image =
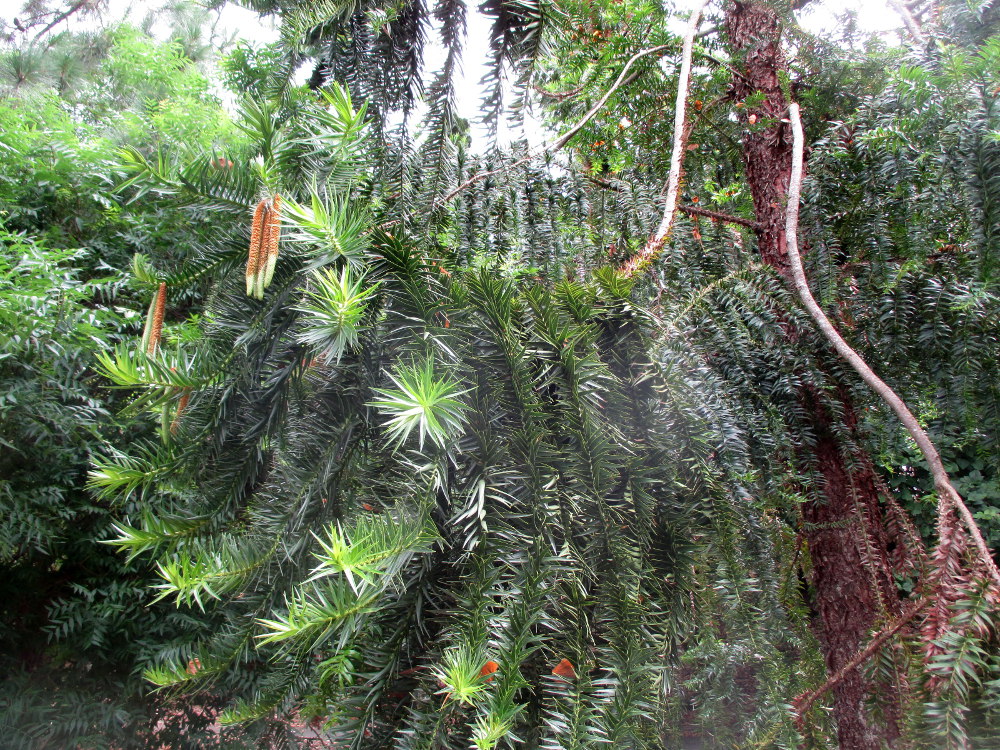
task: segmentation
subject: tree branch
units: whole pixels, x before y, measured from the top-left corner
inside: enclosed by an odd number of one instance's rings
[[[727,214],[689,205],[679,205],[678,210],[687,214],[706,217],[727,223],[737,224],[755,230],[761,227],[760,222]]]
[[[525,163],[536,157],[560,150],[601,110],[615,91],[623,85],[635,80],[639,76],[626,77],[630,69],[638,60],[646,56],[671,49],[673,45],[659,45],[636,52],[628,61],[613,84],[595,105],[572,127],[562,136],[550,146],[541,148],[508,165],[490,171],[477,173],[455,188],[431,207],[432,213],[451,201],[460,193],[482,180]]]
[[[433,205],[431,211],[435,211],[451,201],[460,193],[482,180],[525,163],[536,157],[561,150],[589,122],[601,111],[615,91],[632,83],[640,77],[643,71],[635,71],[631,75],[627,75],[632,66],[643,57],[673,49],[674,45],[659,45],[638,51],[628,60],[614,83],[595,105],[572,127],[550,146],[544,147],[519,159],[512,163],[490,171],[477,173],[462,183]],[[695,28],[695,33],[686,35],[682,52],[682,65],[681,76],[685,77],[684,96],[686,101],[687,89],[687,81],[690,76],[690,60],[692,53],[693,41],[704,34],[697,34],[697,26],[703,8],[709,0],[703,0],[693,12],[688,24]],[[546,92],[536,86],[535,89],[541,94],[561,101],[579,94],[583,90],[582,86],[569,92],[555,93]],[[702,56],[717,64],[728,68],[736,75],[743,76],[730,65],[708,53],[702,52]]]
[[[662,249],[672,229],[676,212],[681,178],[683,157],[689,129],[686,123],[686,106],[691,68],[692,48],[701,18],[701,13],[708,0],[700,0],[692,11],[683,44],[674,115],[674,136],[663,217],[657,230],[639,253],[619,270],[626,277],[630,277],[649,266]]]
[[[804,138],[798,103],[789,104],[789,114],[793,135],[793,153],[785,225],[788,258],[795,287],[804,306],[824,336],[841,356],[893,411],[916,443],[929,466],[939,497],[951,505],[961,518],[981,558],[980,562],[995,584],[1000,586],[1000,574],[975,519],[951,482],[935,445],[903,401],[885,382],[880,379],[863,359],[842,337],[816,301],[809,288],[797,245],[797,233],[803,171]]]
[[[913,15],[908,7],[898,0],[888,0],[888,4],[902,19],[911,35],[917,43],[922,46],[925,44],[925,38],[919,23]]]
[[[870,658],[886,641],[897,633],[919,613],[928,602],[925,596],[921,596],[911,604],[909,608],[896,620],[886,627],[874,637],[865,648],[860,651],[846,663],[822,685],[815,690],[801,694],[792,701],[795,711],[795,722],[802,729],[806,715],[816,700],[838,684],[854,670]]]
[[[561,149],[597,114],[601,111],[614,92],[623,85],[632,66],[639,60],[649,55],[670,50],[674,45],[660,45],[642,50],[633,55],[627,62],[613,84],[590,110],[572,127],[551,146],[544,151],[557,151]]]
[[[88,4],[89,0],[78,0],[62,13],[58,15],[41,30],[35,36],[32,41],[32,44],[37,43],[45,34],[64,20],[75,13]]]

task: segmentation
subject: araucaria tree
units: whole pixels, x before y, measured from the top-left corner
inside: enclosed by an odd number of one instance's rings
[[[487,2],[481,9],[493,19],[484,120],[555,132],[547,147],[517,141],[474,152],[454,102],[467,10],[463,0],[353,5],[286,0],[259,8],[280,16],[286,59],[230,72],[255,80],[241,106],[246,144],[229,156],[179,163],[133,148],[123,153],[133,196],[239,225],[178,267],[140,256],[133,267],[151,302],[144,338],[102,358],[103,373],[159,419],[159,439],[97,461],[90,484],[102,499],[127,498],[139,511],[119,522],[115,546],[155,563],[159,596],[203,613],[212,633],[163,652],[147,677],[165,690],[231,700],[223,725],[264,722],[276,742],[290,713],[318,719],[335,747],[673,747],[695,736],[707,747],[987,747],[1000,697],[995,631],[1000,579],[988,548],[1000,538],[995,500],[1000,424],[996,267],[999,44],[990,8],[900,6],[911,36],[903,47],[840,50],[799,30],[787,3],[700,3],[679,39],[664,8],[640,2]],[[185,288],[210,283],[196,337],[164,347],[160,326]],[[424,93],[422,55],[430,30],[439,30],[446,60]],[[304,59],[316,65],[308,87],[294,88],[286,79]]]

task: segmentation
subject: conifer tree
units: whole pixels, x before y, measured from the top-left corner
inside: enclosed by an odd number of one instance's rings
[[[161,596],[208,612],[220,625],[208,639],[163,656],[147,676],[163,688],[234,696],[221,721],[234,725],[296,711],[322,718],[335,739],[353,747],[664,746],[700,720],[715,742],[767,747],[822,746],[967,746],[990,733],[969,718],[996,705],[993,645],[997,592],[971,529],[942,505],[933,534],[920,535],[897,491],[933,492],[895,440],[879,454],[876,436],[899,428],[835,355],[791,294],[785,236],[791,168],[788,103],[802,100],[812,144],[802,226],[809,277],[841,328],[940,434],[982,415],[965,442],[976,455],[996,451],[996,350],[991,148],[982,128],[992,121],[990,15],[983,9],[974,42],[952,38],[945,19],[933,30],[949,66],[923,50],[879,52],[903,68],[893,76],[797,37],[798,65],[787,65],[781,32],[791,17],[760,1],[708,9],[726,35],[701,37],[691,94],[657,62],[693,48],[668,31],[666,11],[630,4],[490,3],[493,63],[484,110],[494,121],[510,98],[525,107],[536,91],[561,137],[542,150],[519,144],[471,155],[455,117],[452,86],[466,7],[450,2],[434,8],[449,55],[430,91],[425,139],[391,123],[418,99],[429,11],[421,2],[390,7],[284,2],[260,7],[282,15],[288,70],[310,55],[316,64],[310,94],[273,79],[269,97],[244,102],[243,125],[251,142],[232,170],[158,162],[135,150],[125,154],[139,195],[243,221],[244,233],[221,237],[196,262],[167,277],[136,265],[151,294],[149,337],[104,359],[104,374],[162,417],[159,441],[97,464],[91,484],[104,497],[130,497],[145,510],[119,524],[117,547],[155,560]],[[197,277],[212,280],[200,339],[174,351],[152,348],[162,291]],[[968,76],[979,88],[976,123],[962,126],[945,112],[951,84]],[[916,133],[949,135],[975,158],[927,158]],[[945,332],[965,326],[961,359],[949,368]],[[671,99],[682,115],[673,134],[660,126]],[[669,142],[684,156],[684,191],[671,165]],[[812,707],[833,693],[833,726]],[[902,289],[937,302],[928,310],[913,305]],[[912,355],[922,345],[936,358],[925,369]],[[837,81],[857,78],[870,88],[845,91]]]

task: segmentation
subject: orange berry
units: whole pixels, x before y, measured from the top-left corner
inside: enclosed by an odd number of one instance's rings
[[[494,677],[488,676],[498,671],[499,666],[497,662],[489,660],[482,667],[479,674],[480,677],[485,677],[487,682],[491,681]]]
[[[568,659],[563,658],[552,670],[552,674],[567,679],[576,679],[576,674],[574,666]]]

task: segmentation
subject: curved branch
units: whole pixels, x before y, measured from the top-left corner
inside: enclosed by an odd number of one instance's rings
[[[564,134],[550,147],[543,150],[548,151],[556,151],[561,149],[597,114],[601,111],[614,92],[622,86],[631,67],[639,60],[649,55],[670,50],[674,45],[658,45],[658,46],[645,49],[636,53],[628,60],[617,78],[613,84],[590,110],[572,127]]]
[[[656,232],[637,255],[619,270],[624,276],[629,277],[648,267],[660,252],[672,229],[677,210],[677,204],[681,180],[683,156],[689,131],[686,121],[686,106],[690,76],[693,44],[701,18],[701,13],[708,0],[699,0],[692,12],[683,44],[681,65],[678,81],[674,118],[674,133],[663,218]]]
[[[550,146],[544,146],[511,163],[489,171],[477,173],[459,185],[431,207],[432,213],[448,203],[459,194],[473,185],[491,176],[505,172],[540,156],[560,150],[592,119],[598,114],[613,94],[622,86],[635,80],[637,75],[626,77],[630,69],[638,60],[646,56],[671,49],[673,45],[660,45],[636,52],[627,62],[613,84],[595,105],[571,128]]]
[[[36,34],[31,43],[33,45],[37,43],[46,33],[78,11],[85,7],[88,3],[88,0],[78,0],[63,12],[59,14],[40,31]]]
[[[846,342],[820,307],[810,291],[798,249],[797,235],[803,168],[804,137],[798,103],[790,103],[789,112],[793,135],[793,153],[785,225],[788,259],[795,287],[804,306],[824,336],[841,356],[861,377],[865,382],[894,412],[920,450],[929,466],[939,497],[951,505],[961,518],[981,558],[980,562],[995,584],[1000,586],[1000,572],[993,561],[991,553],[970,511],[952,484],[935,445],[901,398],[880,378],[854,349]]]
[[[887,626],[874,637],[865,648],[860,651],[846,663],[822,685],[814,690],[797,696],[792,703],[795,710],[796,723],[801,727],[804,723],[806,715],[817,699],[841,682],[854,670],[870,658],[886,641],[897,633],[918,614],[928,603],[927,597],[921,596],[908,607],[901,616]]]
[[[643,71],[637,71],[628,76],[630,69],[637,61],[649,55],[666,52],[675,45],[658,45],[638,51],[629,59],[612,85],[595,105],[572,127],[549,146],[545,146],[509,164],[490,171],[477,173],[459,185],[432,206],[431,211],[435,211],[448,203],[463,191],[482,180],[525,163],[536,157],[561,150],[591,120],[600,112],[614,93],[620,88],[636,81]],[[682,52],[682,65],[680,74],[683,82],[684,99],[686,102],[687,86],[690,75],[691,59],[694,40],[705,35],[697,33],[697,27],[700,20],[701,12],[709,0],[704,0],[693,10],[689,23],[689,32],[685,37]],[[543,91],[536,86],[538,93],[560,100],[580,94],[583,87],[564,93],[552,93]],[[731,69],[735,75],[742,75],[727,63],[703,51],[702,56],[715,63]],[[675,115],[675,127],[678,120]]]
[[[689,215],[702,216],[726,223],[730,223],[740,225],[755,230],[761,228],[761,223],[757,221],[706,209],[690,205],[679,205],[678,210]]]
[[[919,23],[906,5],[898,0],[888,0],[888,4],[902,19],[912,37],[916,43],[922,46],[925,44],[925,38]]]

